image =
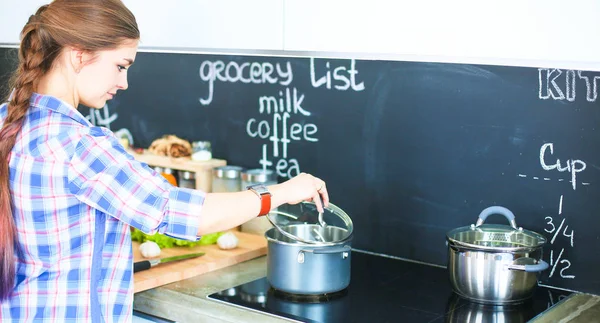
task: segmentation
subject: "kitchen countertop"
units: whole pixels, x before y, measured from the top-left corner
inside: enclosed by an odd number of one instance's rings
[[[541,315],[530,321],[532,323],[554,323],[559,322],[563,323],[598,322],[600,319],[600,297],[598,296],[586,294],[572,294],[572,295],[549,309]]]
[[[208,295],[266,276],[266,255],[257,258],[205,274],[138,293],[134,297],[134,309],[141,312],[146,313],[179,322],[213,322],[217,323],[226,322],[256,322],[273,323],[290,322],[289,320],[277,318],[228,305],[207,298]]]
[[[290,321],[282,318],[278,318],[225,304],[207,298],[208,295],[248,282],[258,279],[266,275],[266,255],[258,258],[185,280],[173,283],[135,294],[134,301],[134,310],[179,322],[251,322],[280,323]],[[536,323],[557,322],[566,322],[570,323],[589,322],[600,316],[600,297],[586,294],[572,294],[531,321]]]

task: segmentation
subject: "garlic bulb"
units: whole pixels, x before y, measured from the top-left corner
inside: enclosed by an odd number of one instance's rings
[[[231,232],[227,232],[219,237],[217,240],[217,243],[220,249],[231,249],[236,248],[238,244],[238,240],[237,236],[233,233]]]
[[[151,258],[156,257],[160,255],[161,251],[160,247],[154,242],[152,241],[146,241],[140,245],[139,249],[143,257],[147,258]]]

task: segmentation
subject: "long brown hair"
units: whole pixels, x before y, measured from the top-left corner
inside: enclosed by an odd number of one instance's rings
[[[16,227],[13,216],[9,177],[9,156],[23,125],[24,118],[29,108],[31,97],[37,86],[37,81],[51,69],[66,46],[93,53],[102,50],[115,49],[127,41],[139,39],[139,32],[135,18],[120,0],[56,0],[47,5],[40,7],[35,14],[31,16],[21,32],[21,41],[19,51],[19,65],[11,80],[10,88],[13,92],[8,105],[8,112],[0,133],[0,302],[8,298],[14,286],[16,265],[15,254],[18,250]]]

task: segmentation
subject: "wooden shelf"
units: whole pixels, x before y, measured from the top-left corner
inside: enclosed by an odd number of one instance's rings
[[[137,160],[152,166],[157,167],[170,168],[175,170],[195,172],[196,176],[196,189],[197,189],[207,192],[212,192],[212,169],[216,167],[224,166],[227,164],[225,160],[219,159],[213,159],[206,161],[195,161],[188,157],[173,157],[161,156],[150,153],[145,149],[141,154],[130,149],[128,152]]]

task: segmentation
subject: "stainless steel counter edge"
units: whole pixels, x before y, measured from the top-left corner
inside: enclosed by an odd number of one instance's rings
[[[207,298],[210,294],[236,286],[266,276],[266,255],[257,258],[205,274],[134,294],[134,309],[138,311],[178,322],[216,322],[220,323],[231,322],[241,323],[246,322],[263,322],[267,323],[296,322],[289,320],[273,317],[266,314],[237,307]]]
[[[586,294],[572,294],[536,317],[529,322],[534,323],[581,323],[596,322],[600,321],[600,297],[598,296]]]

